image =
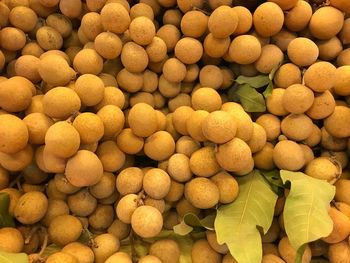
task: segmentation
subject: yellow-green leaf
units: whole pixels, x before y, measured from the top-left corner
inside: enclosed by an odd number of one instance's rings
[[[215,215],[214,213],[209,215],[202,219],[199,219],[198,216],[192,213],[188,213],[186,214],[185,214],[181,223],[173,227],[174,232],[179,235],[186,235],[193,231],[194,229],[198,229],[199,231],[203,230],[214,230],[214,225]]]
[[[239,263],[261,263],[262,257],[262,248],[261,235],[257,227],[261,227],[265,234],[271,225],[274,213],[274,209],[277,199],[277,195],[273,192],[268,184],[259,172],[256,170],[248,175],[241,178],[237,178],[239,185],[240,193],[236,200],[230,204],[222,206],[218,209],[215,224],[215,228],[217,235],[218,242],[222,244],[225,243],[228,245],[230,252]]]
[[[10,253],[3,251],[0,250],[0,262],[3,263],[27,263],[29,262],[28,255],[24,253]]]
[[[281,177],[284,183],[290,182],[291,186],[290,191],[286,199],[283,215],[285,230],[293,247],[297,250],[305,244],[327,236],[331,233],[334,224],[328,214],[328,210],[331,202],[335,194],[335,187],[330,184],[326,181],[313,178],[300,172],[293,172],[282,170],[280,171]]]
[[[269,84],[270,80],[268,75],[260,75],[252,77],[249,77],[241,75],[234,81],[239,84],[249,84],[251,87],[256,88],[260,88],[265,86]]]
[[[245,111],[250,112],[265,112],[266,110],[266,106],[265,101],[263,95],[258,92],[248,84],[244,84],[239,86],[235,93],[238,97]]]

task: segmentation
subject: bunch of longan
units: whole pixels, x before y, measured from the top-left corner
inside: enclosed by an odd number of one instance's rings
[[[182,252],[177,240],[163,237],[149,245],[149,238],[157,237],[163,230],[173,230],[189,212],[201,219],[213,213],[219,205],[233,203],[239,194],[239,185],[235,177],[247,175],[254,169],[301,171],[310,176],[336,185],[335,201],[329,211],[334,227],[331,235],[307,245],[301,262],[308,263],[314,257],[325,257],[332,263],[350,262],[350,164],[350,0],[313,1],[293,0],[269,0],[259,5],[254,1],[210,0],[1,0],[0,6],[0,193],[9,196],[9,215],[15,219],[16,227],[6,226],[0,229],[0,250],[14,253],[25,252],[30,262],[101,263],[178,263]],[[274,220],[267,234],[263,235],[263,263],[293,263],[297,254],[284,231],[283,212],[285,195],[277,200]],[[235,79],[240,75],[251,77],[270,74],[274,90],[266,99],[266,112],[250,113],[238,101],[230,101]],[[199,238],[195,237],[191,252],[192,263],[236,263],[226,244],[218,244],[215,231],[208,230]],[[121,246],[136,239],[143,241],[147,256],[123,253]],[[43,252],[51,243],[61,248],[48,256]]]

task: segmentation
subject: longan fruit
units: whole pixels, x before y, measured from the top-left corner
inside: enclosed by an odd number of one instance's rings
[[[152,107],[147,104],[143,103],[138,103],[132,107],[129,113],[128,120],[131,129],[134,134],[140,137],[147,137],[153,134],[157,129],[158,124],[157,121],[157,115],[155,111]]]
[[[87,112],[85,112],[80,114],[74,119],[73,124],[74,128],[79,132],[80,138],[82,144],[91,144],[97,142],[103,137],[104,133],[104,126],[102,121],[100,117],[95,114]]]
[[[79,242],[72,242],[63,247],[61,251],[65,253],[69,254],[75,257],[79,262],[86,263],[93,263],[94,261],[94,254],[91,248],[86,245],[82,244]]]
[[[203,47],[201,43],[201,42],[194,38],[188,37],[184,37],[177,42],[175,48],[175,56],[182,62],[186,64],[193,64],[198,62],[201,58],[203,54]]]
[[[64,246],[68,244],[77,240],[81,234],[81,233],[83,229],[82,224],[79,219],[71,215],[61,215],[52,219],[48,229],[48,233],[51,241],[56,244],[60,246]]]
[[[185,77],[187,72],[186,67],[182,62],[175,58],[171,58],[167,60],[166,61],[163,66],[163,74],[166,79],[171,82],[181,82]]]
[[[128,154],[135,154],[141,151],[143,147],[144,143],[144,139],[141,137],[135,135],[130,128],[127,128],[122,130],[116,138],[118,147],[124,152]]]
[[[143,178],[143,188],[147,194],[151,197],[155,199],[161,199],[165,197],[168,193],[170,188],[171,181],[169,175],[164,171],[158,168],[153,168],[146,172]]]
[[[247,143],[252,153],[255,153],[261,150],[264,146],[266,144],[267,138],[266,132],[264,128],[260,125],[256,123],[253,123],[254,127],[253,134],[251,138]]]
[[[268,111],[272,114],[278,116],[283,116],[288,114],[288,111],[283,107],[283,103],[282,103],[285,91],[285,89],[281,88],[275,88],[270,96],[266,98],[266,106]]]
[[[281,129],[284,135],[289,139],[297,141],[301,141],[306,139],[307,138],[311,135],[313,125],[312,121],[309,117],[304,114],[290,114],[283,119],[281,123]]]
[[[19,151],[13,154],[9,154],[1,152],[0,153],[0,162],[1,166],[10,171],[21,171],[31,163],[33,159],[33,149],[32,147],[29,143],[26,147]]]
[[[328,211],[328,213],[331,218],[333,222],[333,229],[329,236],[321,239],[324,241],[330,244],[334,244],[342,241],[349,236],[350,228],[350,223],[349,225],[350,220],[348,217],[336,208],[335,207],[331,207]]]
[[[171,180],[171,182],[170,189],[168,193],[164,198],[166,202],[175,202],[179,201],[182,197],[184,192],[184,185],[173,180]]]
[[[192,177],[192,172],[190,168],[190,159],[184,154],[180,153],[176,153],[170,157],[168,162],[167,171],[171,177],[173,179],[179,182],[185,182],[191,179]]]
[[[143,72],[146,68],[148,64],[149,61],[147,53],[143,47],[133,42],[129,42],[125,44],[124,45],[121,54],[121,60],[125,68],[129,71],[133,73],[138,73]]]
[[[99,231],[106,230],[112,223],[114,219],[114,213],[115,213],[112,205],[98,205],[91,215],[89,217],[89,226],[95,230]]]
[[[144,83],[143,73],[133,73],[124,68],[117,75],[117,81],[121,89],[122,89],[127,92],[132,93],[133,93],[137,92],[141,90]]]
[[[350,67],[349,65],[345,65],[340,67],[335,70],[334,79],[335,80],[334,85],[334,92],[339,95],[344,96],[349,96],[350,94],[349,81],[348,79],[350,75]]]
[[[206,239],[199,239],[193,244],[191,254],[192,262],[195,263],[220,263],[222,258],[221,254],[215,251],[210,245]]]
[[[116,187],[119,193],[123,195],[132,194],[136,194],[141,191],[143,183],[143,179],[144,175],[141,169],[137,167],[128,167],[120,172],[117,177],[116,182]]]
[[[40,62],[40,59],[32,55],[22,55],[16,60],[15,65],[15,69],[16,75],[21,76],[26,78],[34,83],[40,82],[41,78],[38,71],[38,70]]]
[[[197,150],[198,150],[201,148],[199,142],[192,139],[192,138],[188,136],[184,136],[180,137],[180,135],[178,139],[176,142],[176,152],[178,153],[182,153],[189,157]]]
[[[274,141],[280,135],[281,131],[281,122],[278,117],[271,114],[262,114],[256,121],[256,123],[260,125],[265,129],[267,137],[267,141]]]
[[[240,171],[246,167],[251,161],[252,157],[252,153],[248,145],[242,140],[238,138],[233,138],[233,139],[224,144],[220,145],[215,153],[216,159],[219,165],[223,168],[228,171],[236,172]]]
[[[207,230],[206,233],[206,237],[209,244],[212,248],[213,249],[217,252],[221,254],[227,254],[228,252],[228,248],[226,244],[221,245],[219,244],[218,243],[216,233],[215,231],[211,231]]]
[[[129,236],[130,229],[130,225],[124,223],[118,219],[115,219],[111,225],[109,227],[107,231],[109,232],[107,233],[113,234],[117,239],[122,240]]]
[[[349,244],[347,241],[343,241],[338,243],[330,245],[328,251],[328,257],[330,261],[335,263],[338,262],[342,262],[342,261],[346,262],[350,256],[350,249]]]
[[[333,96],[329,90],[326,91],[322,93],[315,93],[314,101],[312,105],[306,112],[307,115],[311,118],[316,120],[325,118],[332,114],[336,106],[334,97]]]
[[[210,178],[211,181],[216,185],[219,190],[219,202],[223,204],[227,204],[232,202],[237,198],[239,191],[239,187],[237,182],[234,177],[229,174],[228,173],[223,171],[218,173]]]
[[[209,17],[208,22],[208,27],[209,31],[213,34],[214,37],[219,38],[225,38],[230,36],[236,29],[238,25],[238,17],[236,13],[231,7],[227,6],[220,6],[213,11]]]
[[[82,4],[81,0],[72,0],[74,1],[66,0],[61,0],[59,4],[59,8],[63,15],[67,16],[69,18],[76,18],[80,16],[82,11]]]
[[[225,143],[233,139],[236,133],[237,128],[237,124],[230,114],[224,111],[214,111],[209,114],[201,123],[202,129],[203,134],[205,138],[215,143],[220,144]]]
[[[337,59],[336,63],[338,67],[347,66],[345,65],[350,65],[350,49],[348,48],[343,50],[342,50],[337,57]]]
[[[284,21],[284,15],[282,10],[277,4],[270,2],[266,3],[264,3],[259,6],[258,6],[253,15],[253,21],[255,29],[260,36],[264,37],[269,37],[274,35],[280,31],[282,29]]]
[[[38,70],[39,74],[42,79],[42,80],[51,85],[56,86],[63,86],[65,85],[74,78],[76,74],[74,70],[70,67],[66,60],[61,57],[57,55],[48,55],[41,59]]]
[[[22,195],[19,199],[14,210],[14,215],[17,220],[23,224],[33,224],[40,221],[44,216],[47,210],[48,206],[48,201],[46,196],[42,193],[37,191],[32,191],[34,192],[29,192]]]
[[[199,149],[192,153],[190,157],[190,168],[193,173],[198,176],[203,177],[209,177],[217,173],[220,169],[219,163],[217,161],[215,157],[215,151],[214,147],[210,146],[206,146]]]
[[[168,132],[164,131],[158,131],[150,136],[145,140],[144,149],[145,155],[154,160],[161,161],[167,159],[174,153],[175,149],[175,142],[173,138]]]
[[[45,137],[45,141],[47,150],[53,153],[58,157],[64,158],[68,158],[76,153],[79,147],[80,143],[80,137],[77,131],[72,125],[65,121],[59,121],[52,125],[47,131]]]
[[[98,35],[103,32],[103,29],[101,15],[95,12],[89,12],[82,16],[80,27],[81,31],[86,37],[88,39],[93,42],[97,36]]]
[[[144,205],[137,208],[136,209],[132,215],[131,220],[131,224],[132,228],[135,232],[135,233],[143,238],[148,238],[153,237],[159,234],[162,228],[163,224],[163,219],[161,214],[158,209],[155,208],[151,206]]]
[[[0,247],[3,251],[11,253],[20,253],[22,250],[24,246],[24,239],[21,233],[18,229],[10,227],[4,227],[0,229]]]
[[[339,138],[332,136],[323,126],[321,129],[321,143],[322,147],[328,150],[336,151],[340,151],[346,149],[346,143],[347,143],[345,138]]]
[[[350,19],[348,18],[344,20],[344,23],[342,29],[339,34],[339,37],[342,43],[345,45],[350,43],[349,33],[350,31]]]
[[[229,253],[225,255],[222,260],[222,263],[237,263],[237,261],[232,257],[230,253]],[[280,263],[279,261],[278,263]],[[263,244],[264,246],[264,243]]]
[[[283,58],[283,53],[278,46],[270,44],[263,46],[261,50],[261,54],[259,58],[255,62],[255,66],[258,71],[262,73],[267,74],[269,73],[283,61],[284,57]]]
[[[106,87],[111,87],[118,88],[118,84],[116,78],[112,74],[106,73],[102,73],[97,76],[103,81],[105,87],[108,88]]]
[[[339,162],[339,163],[342,168],[342,169],[346,168],[346,167],[349,162],[348,156],[347,156],[346,152],[342,151],[338,152],[325,151],[321,153],[321,157],[329,157],[333,159],[334,159]]]
[[[39,28],[37,32],[36,33],[36,37],[37,41],[41,48],[45,50],[54,50],[59,49],[62,47],[63,43],[63,39],[60,33],[55,29],[49,26],[44,26],[40,28]]]
[[[246,7],[242,6],[236,6],[231,9],[237,14],[238,18],[238,24],[234,32],[234,35],[239,35],[247,33],[251,28],[253,23],[253,17],[250,11]]]
[[[328,40],[319,40],[315,42],[317,45],[319,49],[319,58],[323,60],[330,61],[337,58],[341,53],[343,49],[343,47],[341,42],[338,37],[334,37]]]
[[[296,2],[293,8],[290,9],[286,14],[284,23],[287,28],[292,31],[297,32],[301,31],[307,27],[312,16],[312,8],[310,4],[308,2],[304,1],[294,1]]]
[[[312,90],[305,86],[301,84],[294,84],[290,86],[285,90],[282,100],[282,104],[285,110],[286,110],[291,113],[298,114],[300,114],[306,112],[312,105],[314,101],[314,94]]]
[[[180,219],[178,220],[181,220],[186,214],[190,213],[194,214],[198,216],[201,210],[200,209],[193,206],[187,199],[183,198],[181,200],[177,202],[176,206],[175,206],[177,214]]]
[[[154,199],[149,197],[145,197],[147,198],[144,201],[144,203],[145,205],[154,207],[160,211],[160,213],[163,213],[165,210],[165,203],[164,199]]]
[[[344,17],[343,13],[339,10],[330,6],[322,7],[315,11],[311,18],[309,25],[309,29],[312,35],[317,38],[322,40],[326,40],[331,38],[337,35],[341,31],[344,21]],[[327,17],[327,23],[323,22],[325,17]]]
[[[142,16],[133,19],[130,24],[129,29],[130,36],[132,40],[136,43],[140,45],[147,45],[151,43],[154,37],[156,32],[154,24],[149,18]]]
[[[124,125],[125,119],[124,115],[120,108],[114,105],[107,105],[103,107],[97,112],[97,114],[101,119],[104,125],[104,137],[109,138],[113,138],[120,133]]]
[[[66,119],[73,114],[79,110],[81,106],[81,102],[79,97],[77,93],[71,89],[64,87],[57,87],[52,89],[45,94],[42,99],[42,104],[44,113],[50,117],[60,119]]]
[[[98,183],[103,175],[103,167],[102,163],[97,156],[93,153],[89,151],[85,150],[79,150],[75,155],[68,160],[65,171],[65,174],[69,182],[73,185],[79,187],[86,186],[90,186]]]
[[[106,259],[105,263],[111,263],[115,262],[126,263],[132,263],[132,261],[130,257],[127,253],[123,252],[117,252],[115,253]]]
[[[155,36],[150,43],[145,49],[146,51],[150,62],[159,62],[165,59],[167,51],[167,46],[163,39],[157,36]]]
[[[335,181],[339,176],[339,168],[336,163],[329,158],[325,157],[318,157],[307,164],[305,171],[306,174],[312,177],[323,180],[326,180],[331,183],[334,183]]]
[[[271,43],[275,44],[276,46],[280,48],[281,51],[285,52],[290,42],[297,37],[297,34],[288,30],[284,29],[282,29],[282,30],[271,38]]]
[[[296,143],[293,141],[288,140],[285,140],[278,142],[275,146],[273,150],[273,160],[276,166],[281,169],[284,169],[292,171],[296,171],[300,169],[304,166],[305,162],[303,151],[301,147]]]
[[[104,233],[106,234],[101,234],[96,236],[94,239],[96,246],[92,247],[95,257],[95,262],[98,263],[102,263],[106,262],[107,258],[108,258],[112,255],[119,250],[120,244],[119,240],[113,235],[108,233]]]
[[[213,33],[209,33],[205,38],[203,44],[204,49],[205,53],[214,58],[220,58],[224,56],[227,52],[231,43],[229,37],[225,38],[216,38],[211,34]]]
[[[193,92],[191,100],[192,105],[194,110],[205,110],[209,112],[212,112],[221,108],[222,102],[221,98],[219,94],[216,90],[206,87],[202,87],[204,88],[200,88]]]
[[[333,113],[324,120],[324,126],[329,133],[333,136],[339,138],[345,138],[350,136],[350,127],[347,125],[343,125],[346,124],[350,119],[350,110],[348,107],[344,106],[336,106]]]
[[[141,3],[141,2],[132,6],[130,10],[130,16],[131,20],[133,20],[139,17],[142,17],[150,19],[152,22],[154,19],[154,13],[152,7],[147,3]]]
[[[337,71],[335,66],[332,64],[328,62],[316,62],[307,69],[304,74],[304,79],[305,85],[312,89],[313,91],[318,92],[323,92],[333,87],[338,79],[336,75]]]
[[[3,48],[10,51],[16,51],[21,49],[25,46],[26,42],[26,37],[24,33],[21,29],[13,27],[5,27],[0,30],[0,41],[2,48]]]
[[[320,143],[321,139],[321,130],[316,126],[318,125],[313,124],[312,132],[311,133],[308,138],[306,138],[303,142],[310,147],[313,147]]]
[[[285,261],[289,263],[294,262],[296,255],[296,251],[292,246],[289,241],[288,237],[283,237],[279,242],[278,246],[278,250],[281,256]],[[310,262],[312,257],[311,250],[309,246],[306,246],[306,248],[302,257],[302,262],[305,263]]]
[[[85,217],[91,215],[95,210],[97,206],[97,200],[91,195],[87,189],[83,189],[73,194],[68,196],[67,201],[68,206],[72,214],[77,215],[75,216]]]
[[[1,27],[5,27],[8,23],[9,13],[10,13],[10,9],[6,3],[4,2],[3,1],[0,5],[0,17],[1,17],[0,21],[0,25]]]
[[[214,65],[206,65],[200,70],[199,77],[200,85],[203,87],[209,87],[215,89],[219,89],[223,83],[223,75],[219,67]]]
[[[177,97],[171,98],[168,102],[168,107],[170,112],[173,112],[178,108],[182,106],[191,106],[191,96],[185,93],[181,93],[176,96]]]
[[[58,13],[56,13],[49,15],[46,19],[46,24],[51,27],[57,30],[61,35],[64,38],[69,37],[67,36],[71,35],[72,29],[72,23],[70,19],[63,15]]]
[[[29,135],[29,140],[28,138],[29,143],[34,144],[44,144],[45,142],[45,135],[50,126],[54,125],[54,121],[43,113],[31,113],[26,116],[23,120],[24,122],[27,126]]]
[[[103,32],[99,34],[95,37],[94,43],[94,47],[97,52],[104,58],[107,59],[114,59],[118,57],[121,53],[122,47],[122,43],[118,35],[115,34],[111,32]]]
[[[283,88],[287,88],[292,85],[295,84],[301,84],[302,81],[301,74],[299,67],[292,63],[287,63],[283,65],[276,71],[276,73],[274,77],[274,82],[278,87]]]
[[[31,104],[31,100],[33,95],[33,89],[34,85],[27,79],[23,77],[19,76],[14,76],[0,83],[0,107],[4,110],[8,112],[17,112],[25,110]],[[21,94],[21,96],[13,96],[13,94]]]
[[[209,114],[209,112],[202,110],[198,110],[191,113],[186,122],[186,127],[187,131],[192,138],[200,142],[202,141],[206,141],[207,139],[204,135],[202,129],[202,123],[204,120]]]
[[[231,43],[229,49],[229,55],[232,60],[237,63],[245,65],[253,63],[258,60],[261,54],[261,45],[259,41],[255,36],[251,35],[241,35],[236,37],[235,37]]]
[[[116,185],[115,178],[115,177],[113,174],[108,172],[104,172],[103,175],[98,183],[92,186],[90,186],[89,190],[92,195],[96,198],[100,199],[105,198],[109,196],[114,193]]]
[[[191,107],[187,106],[181,106],[174,111],[172,115],[172,119],[173,125],[176,131],[181,134],[184,135],[188,135],[187,126],[187,120],[191,114],[192,114],[193,110]]]
[[[101,102],[104,96],[104,91],[105,89],[103,81],[98,77],[94,75],[90,74],[82,74],[75,82],[74,90],[78,95],[83,105],[88,106],[92,106],[96,105]]]
[[[175,240],[169,239],[162,239],[153,243],[150,247],[149,254],[161,260],[161,262],[165,262],[174,263],[178,262],[180,257],[180,248],[178,244]]]
[[[139,261],[139,263],[160,263],[162,262],[158,257],[150,255],[146,255],[146,256],[141,257]]]
[[[118,219],[120,219],[123,223],[128,224],[132,223],[131,222],[131,217],[134,212],[138,206],[137,202],[138,198],[139,197],[135,194],[128,194],[124,196],[123,196],[116,205],[116,212]]]
[[[196,10],[193,10],[186,12],[183,16],[181,20],[181,30],[184,35],[185,36],[197,38],[202,36],[204,34],[208,27],[208,17],[202,12]]]
[[[114,172],[120,169],[123,165],[125,161],[125,154],[120,150],[115,142],[111,140],[107,141],[105,141],[98,146],[96,153],[102,164],[105,171],[110,172]]]
[[[52,221],[52,220],[58,216],[64,215],[68,215],[69,213],[69,208],[66,202],[62,200],[56,199],[48,199],[48,207],[44,217],[41,219],[41,223],[45,226],[48,227]]]
[[[149,92],[151,93],[156,91],[158,86],[158,76],[155,72],[146,69],[143,73],[143,86],[141,90],[141,91],[145,92]]]
[[[93,49],[83,49],[77,53],[74,59],[73,64],[75,70],[82,74],[90,74],[97,75],[102,72],[103,66],[103,60],[99,54]]]
[[[13,115],[7,114],[2,114],[0,117],[0,132],[2,135],[0,140],[1,144],[0,151],[8,154],[13,154],[25,148],[27,144],[29,136],[28,130],[26,125],[24,121]]]
[[[56,252],[47,257],[46,262],[51,263],[61,262],[72,263],[78,263],[78,261],[76,257],[70,254],[63,252]]]
[[[287,51],[289,59],[295,64],[299,66],[308,66],[314,63],[317,59],[319,55],[319,50],[316,44],[311,40],[307,38],[301,37],[299,37],[293,40],[292,40],[288,46]],[[305,54],[309,54],[306,57]]]
[[[24,31],[24,32],[28,32],[34,29],[38,19],[37,15],[33,10],[28,7],[22,6],[18,6],[11,9],[11,10],[9,14],[9,20],[12,25],[17,28]]]

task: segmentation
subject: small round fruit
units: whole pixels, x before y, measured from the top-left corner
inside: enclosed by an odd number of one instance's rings
[[[334,79],[335,79],[334,88],[335,93],[342,96],[349,96],[350,94],[349,82],[350,70],[350,65],[346,65],[340,67],[335,70],[335,74]]]
[[[193,245],[191,253],[192,262],[195,263],[220,263],[222,258],[221,254],[217,253],[210,245],[206,239],[198,239]]]
[[[103,81],[98,77],[94,75],[90,74],[83,74],[75,81],[74,86],[74,90],[78,95],[83,105],[88,106],[94,106],[101,102],[104,96],[104,92],[105,88]]]
[[[116,213],[118,218],[121,221],[126,224],[130,224],[131,222],[131,218],[135,210],[136,210],[138,206],[137,199],[138,201],[138,196],[135,194],[127,194],[120,199],[116,206]]]
[[[73,124],[74,128],[79,132],[80,138],[82,144],[89,144],[97,142],[103,137],[104,133],[104,126],[102,121],[100,117],[95,114],[89,112],[85,112],[80,114],[74,119]]]
[[[116,186],[119,193],[123,195],[132,194],[136,194],[141,191],[143,184],[143,179],[144,175],[142,170],[140,168],[136,167],[128,167],[120,172],[117,177],[116,182]]]
[[[332,64],[328,62],[320,61],[322,62],[317,62],[312,65],[305,71],[304,75],[304,79],[305,85],[311,89],[315,92],[324,92],[330,89],[335,86],[336,82],[340,80],[337,76],[337,71],[336,67]]]
[[[211,13],[211,14],[208,21],[208,27],[209,31],[213,34],[214,37],[219,38],[225,38],[230,36],[236,29],[238,25],[239,21],[238,17],[236,13],[231,7],[227,6],[221,6],[217,8]]]
[[[161,260],[161,262],[173,263],[177,263],[179,261],[180,255],[180,250],[179,246],[176,241],[175,241],[171,239],[162,239],[155,242],[151,245],[149,250],[149,254]],[[156,263],[157,261],[153,262]]]
[[[210,146],[205,146],[193,152],[191,156],[190,157],[190,168],[193,173],[198,176],[203,177],[208,177],[212,176],[218,172],[219,172],[220,168],[220,166],[215,155],[216,153],[214,147]]]
[[[120,243],[118,239],[113,235],[108,233],[104,233],[106,234],[101,234],[96,236],[94,239],[95,246],[92,247],[95,257],[95,262],[98,263],[105,263],[108,258],[118,251],[120,247]]]
[[[24,121],[13,115],[7,114],[2,114],[0,117],[0,135],[1,133],[0,142],[0,151],[6,153],[10,154],[15,153],[23,149],[27,144],[29,136],[28,130],[26,125]]]
[[[196,39],[189,37],[184,37],[176,43],[175,50],[175,56],[182,62],[186,64],[193,64],[198,62],[202,56],[203,54],[203,47],[201,43],[201,42]]]
[[[231,43],[229,50],[229,55],[231,59],[235,62],[239,64],[245,65],[255,63],[253,62],[257,61],[261,54],[261,45],[259,41],[255,36],[249,35],[241,35],[236,37],[235,37]]]
[[[296,142],[288,140],[284,140],[279,142],[275,145],[273,152],[273,160],[275,164],[278,168],[292,171],[296,171],[300,169],[304,166],[305,162],[303,150],[302,149]]]
[[[333,228],[331,233],[326,237],[321,239],[326,242],[330,244],[334,244],[342,241],[349,236],[350,230],[350,219],[344,214],[336,208],[335,207],[331,207],[328,212],[329,215],[333,222]]]
[[[94,261],[94,254],[91,248],[79,242],[73,242],[68,244],[62,248],[62,252],[69,254],[75,257],[81,263],[93,263]]]
[[[78,187],[89,186],[93,185],[99,182],[103,174],[103,166],[101,162],[97,156],[93,153],[89,151],[85,150],[79,150],[77,154],[70,158],[67,163],[65,171],[65,174],[69,182],[73,185]]]
[[[142,16],[141,16],[132,20],[129,27],[129,33],[132,40],[136,43],[140,45],[147,45],[151,43],[154,37],[156,32],[154,24],[152,20],[146,17]]]
[[[171,181],[169,175],[164,171],[158,168],[154,168],[149,170],[145,173],[145,174],[143,178],[143,188],[147,194],[151,197],[155,199],[161,199],[165,197],[168,193],[170,189],[170,187]]]
[[[333,113],[328,117],[324,120],[324,126],[329,133],[333,136],[339,138],[345,138],[350,136],[350,126],[348,125],[343,125],[350,122],[350,108],[345,106],[336,106]]]
[[[34,191],[23,194],[19,199],[14,211],[14,215],[18,221],[24,224],[33,224],[40,221],[44,216],[47,210],[48,206],[48,202],[47,198],[43,193]]]
[[[71,215],[62,215],[57,217],[52,220],[48,229],[48,233],[51,241],[56,244],[60,246],[64,246],[68,244],[77,240],[81,234],[83,229],[82,224],[79,219]]]
[[[158,128],[157,115],[155,111],[150,105],[143,103],[138,103],[132,107],[129,113],[128,118],[128,122],[133,133],[138,136],[143,137],[147,137],[153,134],[157,129]]]
[[[201,123],[203,135],[209,140],[215,143],[220,144],[225,143],[229,141],[234,138],[237,130],[237,125],[234,119],[230,114],[224,111],[214,111],[209,114]]]
[[[101,11],[101,20],[103,27],[106,31],[109,31],[118,34],[124,33],[128,28],[130,23],[130,17],[128,12],[124,7],[124,6],[119,3],[109,3],[104,6]]]
[[[70,254],[63,252],[56,252],[48,256],[48,257],[45,262],[50,263],[64,262],[67,263],[78,263],[78,261],[76,257]]]
[[[221,98],[218,92],[212,88],[204,87],[200,88],[193,92],[191,101],[193,109],[198,110],[204,110],[210,112],[212,112],[221,108],[222,102]]]
[[[306,174],[312,177],[323,180],[327,180],[328,182],[333,183],[338,179],[340,175],[340,171],[339,167],[336,162],[332,161],[332,159],[327,157],[320,157],[315,159],[308,163],[305,169],[305,174]]]
[[[220,196],[219,198],[219,202],[223,204],[227,204],[232,202],[237,198],[239,191],[239,187],[237,182],[234,177],[226,172],[220,172],[218,173],[209,179],[218,187]]]
[[[295,261],[297,251],[296,253],[296,251],[292,246],[288,238],[289,237],[285,237],[281,239],[278,245],[278,251],[281,256],[286,262],[290,263]],[[306,246],[304,253],[301,260],[302,263],[306,263],[311,261],[312,254],[309,246]]]
[[[168,159],[174,152],[175,150],[175,142],[172,136],[168,132],[164,131],[158,131],[153,134],[147,138],[144,145],[144,149],[145,155],[154,160],[160,161]]]
[[[126,253],[124,252],[117,252],[115,253],[106,259],[105,263],[112,263],[116,262],[125,263],[132,263],[131,257]]]
[[[304,114],[290,114],[283,119],[281,123],[281,129],[284,135],[288,137],[289,139],[297,141],[301,141],[304,140],[310,136],[312,132],[313,124],[312,120],[307,116]]]
[[[13,253],[20,253],[22,250],[24,246],[24,239],[21,233],[18,229],[10,227],[4,227],[0,229],[0,249],[6,252]]]
[[[195,178],[185,184],[185,191],[184,193],[187,200],[194,206],[201,209],[208,209],[214,207],[219,202],[220,194],[218,187],[213,182],[206,178]]]
[[[282,10],[277,4],[269,2],[260,5],[255,11],[253,15],[253,21],[255,29],[260,36],[264,37],[268,37],[272,36],[276,34],[282,29],[284,21],[284,15]]]
[[[141,206],[136,209],[132,215],[131,220],[131,224],[132,228],[135,232],[135,233],[143,238],[150,238],[155,236],[159,234],[162,228],[163,224],[163,219],[161,214],[158,209],[155,208],[151,206]]]

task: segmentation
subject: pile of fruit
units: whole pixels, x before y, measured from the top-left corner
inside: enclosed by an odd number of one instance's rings
[[[0,262],[31,263],[262,263],[350,263],[350,0],[277,0],[259,1],[211,0],[0,0]]]

